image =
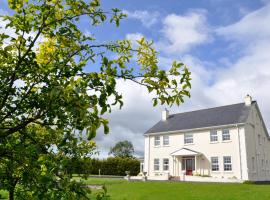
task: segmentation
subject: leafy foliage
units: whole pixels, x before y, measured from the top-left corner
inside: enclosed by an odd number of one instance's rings
[[[109,154],[113,154],[116,157],[128,158],[129,156],[129,158],[133,157],[134,152],[134,148],[132,143],[130,141],[124,140],[126,141],[121,141],[115,144],[115,146],[111,147]]]
[[[138,175],[140,171],[140,163],[138,159],[132,158],[110,157],[109,158],[100,160],[101,159],[93,159],[89,158],[79,159],[72,159],[70,160],[66,170],[68,170],[70,174],[87,174],[98,175],[100,171],[101,176],[102,175],[109,175],[124,176],[126,175],[125,171],[130,171],[130,175]]]
[[[103,117],[104,113],[111,111],[111,107],[116,105],[123,106],[122,95],[116,90],[117,78],[132,81],[144,86],[151,92],[155,94],[153,105],[158,103],[172,105],[182,103],[185,96],[189,96],[190,82],[190,73],[183,63],[174,62],[169,71],[162,70],[158,65],[157,54],[151,43],[143,39],[138,42],[138,48],[134,49],[130,41],[124,40],[99,44],[92,36],[87,36],[79,29],[78,22],[81,18],[87,19],[90,26],[102,26],[106,20],[119,26],[121,19],[126,16],[118,9],[113,9],[109,12],[103,10],[99,0],[86,1],[82,0],[38,0],[34,1],[22,0],[8,0],[9,6],[13,10],[13,14],[0,17],[8,24],[0,29],[0,152],[0,182],[2,188],[9,190],[10,199],[13,199],[15,194],[17,199],[87,199],[88,190],[72,180],[70,175],[63,170],[68,158],[81,158],[93,154],[96,145],[91,141],[96,135],[97,129],[103,127],[105,133],[109,133],[108,120]],[[130,61],[133,57],[137,59],[137,64],[133,66]],[[90,67],[99,65],[99,71]],[[5,28],[14,31],[6,34]]]

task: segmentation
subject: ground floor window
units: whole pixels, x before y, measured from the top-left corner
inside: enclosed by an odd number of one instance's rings
[[[231,156],[224,156],[223,159],[224,167],[224,171],[232,171],[232,165]]]
[[[163,169],[164,171],[168,171],[169,169],[169,159],[168,158],[164,158],[163,161]]]
[[[157,171],[159,170],[159,159],[154,159],[154,170]]]
[[[212,171],[219,171],[219,166],[218,157],[211,157],[211,165]]]

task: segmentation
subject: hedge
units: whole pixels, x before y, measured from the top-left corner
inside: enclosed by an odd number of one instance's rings
[[[71,159],[67,166],[67,171],[68,169],[69,173],[76,174],[87,174],[98,175],[100,169],[100,174],[103,175],[111,175],[124,176],[126,175],[125,171],[130,171],[130,175],[137,175],[140,171],[140,164],[139,160],[132,158],[108,157],[110,158],[99,160],[100,159],[95,159],[87,158],[78,160],[74,159]]]

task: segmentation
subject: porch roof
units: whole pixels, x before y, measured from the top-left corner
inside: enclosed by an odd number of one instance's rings
[[[172,156],[194,156],[199,155],[202,153],[186,148],[182,148],[178,150],[171,153]]]

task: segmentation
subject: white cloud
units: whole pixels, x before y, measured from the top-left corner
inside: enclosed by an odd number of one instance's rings
[[[149,28],[158,22],[159,13],[157,12],[151,12],[144,10],[138,10],[134,11],[124,11],[128,16],[128,18],[132,18],[135,19],[140,20],[143,25],[144,26],[148,28]]]
[[[131,41],[133,46],[136,47],[137,45],[137,41],[144,37],[141,33],[130,33],[126,35],[126,39],[130,40]]]
[[[194,10],[184,15],[169,14],[165,19],[164,18],[162,32],[164,36],[163,40],[159,42],[159,48],[167,52],[172,53],[182,53],[188,51],[193,47],[197,45],[210,42],[212,40],[209,33],[209,29],[207,23],[206,15],[206,11],[200,10]]]
[[[224,36],[229,39],[232,39],[240,41],[247,41],[250,43],[251,38],[256,40],[270,37],[270,26],[268,26],[270,19],[270,3],[265,6],[255,11],[250,13],[245,16],[239,21],[231,25],[217,29],[217,33]]]
[[[186,101],[182,106],[169,108],[171,113],[175,113],[204,108],[243,102],[245,94],[250,94],[257,100],[268,129],[270,128],[270,96],[269,92],[270,82],[270,58],[269,54],[270,50],[270,39],[269,35],[270,31],[267,25],[267,20],[270,12],[268,4],[265,7],[245,15],[242,19],[235,23],[228,26],[217,29],[217,33],[223,37],[229,39],[228,45],[235,44],[235,50],[241,53],[239,58],[235,61],[228,57],[223,59],[221,68],[212,67],[219,64],[201,60],[191,55],[186,54],[181,57],[181,61],[189,66],[192,73],[192,82],[191,99],[186,99]],[[107,116],[110,118],[111,132],[108,136],[98,136],[97,141],[105,151],[116,142],[125,139],[130,140],[134,145],[137,152],[143,152],[143,133],[157,122],[161,117],[161,111],[165,106],[160,106],[153,108],[151,102],[151,97],[144,88],[133,83],[118,81],[119,90],[123,93],[125,105],[121,111],[113,110],[113,113]],[[176,58],[175,54],[168,54],[167,57],[159,57],[160,65],[165,66],[170,65],[172,60]],[[177,34],[174,32],[170,42],[170,48],[176,47],[181,43],[177,39]],[[179,18],[183,21],[194,18],[189,15],[184,16],[168,15],[173,17],[177,23]],[[181,34],[180,28],[171,29]],[[186,48],[190,48],[191,44],[187,44]],[[202,20],[194,17],[195,21]],[[204,19],[202,24],[207,24]],[[207,32],[205,37],[209,37]]]

